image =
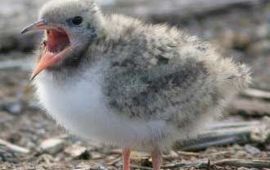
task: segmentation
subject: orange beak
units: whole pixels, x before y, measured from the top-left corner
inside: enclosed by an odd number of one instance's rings
[[[40,73],[44,70],[56,64],[63,59],[66,54],[71,52],[73,48],[70,45],[66,47],[60,52],[58,53],[53,53],[48,50],[48,47],[45,48],[41,56],[41,57],[32,73],[30,80],[32,80]],[[25,28],[22,32],[22,34],[23,34],[30,31],[41,30],[52,30],[57,28],[50,26],[43,20],[41,20]],[[56,35],[50,35],[51,39],[50,37],[51,43],[47,45],[50,46],[54,46],[60,43],[54,40],[58,38],[53,37]],[[62,35],[62,38],[64,37],[61,33],[60,35]],[[63,39],[64,42],[67,39]],[[60,38],[61,38],[61,37],[57,37]]]
[[[30,79],[31,81],[41,72],[51,66],[54,65],[63,59],[66,54],[70,53],[74,49],[70,46],[68,46],[62,51],[56,55],[52,53],[45,51],[39,61],[37,65],[33,71]]]
[[[44,70],[52,65],[56,64],[59,60],[53,53],[46,53],[44,52],[42,56],[38,62],[38,63],[32,73],[30,79],[31,81],[34,80],[35,77]]]

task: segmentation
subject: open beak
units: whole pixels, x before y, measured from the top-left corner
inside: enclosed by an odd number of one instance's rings
[[[56,55],[52,53],[45,51],[42,55],[42,56],[39,61],[37,65],[33,71],[31,76],[30,79],[31,81],[34,80],[37,75],[44,70],[49,67],[57,63],[63,59],[66,54],[68,54],[72,52],[73,48],[72,46],[69,46],[64,49],[64,50],[57,54]]]
[[[73,48],[70,44],[69,38],[66,32],[63,30],[54,26],[50,25],[45,21],[44,20],[40,20],[40,21],[34,23],[27,27],[23,29],[22,34],[26,33],[31,31],[46,30],[47,38],[47,42],[42,53],[40,58],[37,64],[32,73],[30,80],[32,80],[40,73],[44,70],[48,68],[53,66],[63,59],[67,54],[71,52]]]

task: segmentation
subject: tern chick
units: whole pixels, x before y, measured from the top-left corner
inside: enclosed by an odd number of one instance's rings
[[[249,84],[250,80],[249,70],[246,66],[234,62],[229,58],[224,58],[210,45],[176,28],[165,25],[152,25],[136,19],[120,15],[112,15],[104,16],[93,0],[54,0],[47,3],[42,7],[37,22],[24,29],[23,33],[34,30],[44,30],[44,39],[38,55],[38,61],[31,77],[37,89],[37,94],[41,103],[50,115],[61,125],[73,133],[87,140],[94,140],[115,145],[123,149],[123,170],[130,170],[130,153],[131,149],[150,152],[152,156],[154,170],[159,170],[162,162],[161,152],[169,149],[176,140],[183,140],[195,135],[203,123],[207,123],[208,119],[220,112],[230,98]]]

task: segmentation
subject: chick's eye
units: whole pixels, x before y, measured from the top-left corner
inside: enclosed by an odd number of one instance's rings
[[[75,17],[70,21],[75,25],[79,25],[83,22],[83,18],[81,16],[77,16]]]

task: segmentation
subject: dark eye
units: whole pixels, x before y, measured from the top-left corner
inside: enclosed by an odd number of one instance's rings
[[[77,16],[75,17],[71,20],[74,25],[79,25],[83,22],[83,18],[81,16]]]

